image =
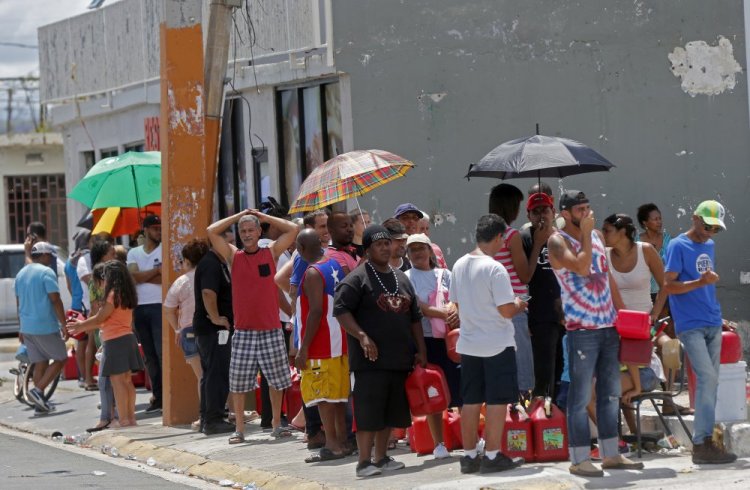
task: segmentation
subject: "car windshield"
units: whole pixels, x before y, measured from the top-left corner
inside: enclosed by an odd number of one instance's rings
[[[0,278],[15,278],[17,274],[24,265],[25,258],[23,251],[13,251],[9,252],[0,253]]]

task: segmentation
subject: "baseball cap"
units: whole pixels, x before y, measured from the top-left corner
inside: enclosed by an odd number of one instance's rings
[[[31,255],[54,254],[56,253],[54,246],[47,242],[37,242],[32,246],[31,251]]]
[[[146,216],[144,220],[143,221],[143,227],[144,229],[152,226],[160,226],[161,224],[160,216],[152,214],[147,216]]]
[[[431,240],[427,235],[423,233],[413,234],[408,237],[406,244],[407,248],[411,244],[416,243],[420,243],[425,244],[431,246]]]
[[[561,195],[560,202],[560,209],[562,210],[569,209],[577,205],[581,204],[585,204],[589,203],[589,201],[585,194],[581,191],[577,190],[568,190]]]
[[[397,207],[394,214],[394,218],[397,218],[404,214],[408,212],[413,212],[417,214],[420,219],[424,216],[422,212],[415,206],[411,203],[403,203]]]
[[[539,207],[554,207],[554,203],[552,197],[544,193],[536,193],[531,195],[528,199],[526,209],[530,211]]]
[[[362,244],[365,249],[367,249],[376,241],[385,239],[391,241],[391,235],[387,229],[383,226],[375,224],[369,226],[365,229],[363,233]]]
[[[405,226],[396,218],[389,218],[382,223],[382,225],[390,234],[390,239],[407,239],[409,235],[406,232]]]
[[[693,214],[702,218],[702,219],[707,225],[720,226],[723,230],[727,230],[724,222],[725,210],[723,206],[718,202],[714,200],[707,200],[700,203],[695,210]]]

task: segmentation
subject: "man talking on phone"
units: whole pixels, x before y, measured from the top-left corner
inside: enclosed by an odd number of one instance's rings
[[[564,331],[562,324],[562,310],[560,294],[560,287],[550,264],[547,241],[556,230],[553,198],[548,194],[539,192],[529,195],[526,207],[531,226],[521,231],[521,237],[525,253],[529,261],[528,269],[532,274],[528,286],[530,296],[535,299],[529,302],[528,310],[534,363],[535,384],[533,392],[533,396],[555,396],[556,372],[559,340]]]

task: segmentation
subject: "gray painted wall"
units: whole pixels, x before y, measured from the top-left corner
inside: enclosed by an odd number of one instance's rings
[[[375,209],[378,220],[390,216],[398,202],[411,201],[430,213],[451,218],[433,230],[433,238],[444,248],[451,263],[471,248],[474,220],[486,212],[489,189],[500,181],[489,179],[462,179],[467,167],[503,141],[531,134],[539,122],[542,134],[567,136],[591,145],[617,165],[613,172],[565,178],[563,186],[584,190],[591,196],[598,222],[613,211],[634,214],[638,204],[653,201],[662,209],[666,227],[673,236],[689,227],[691,211],[702,199],[719,199],[728,210],[728,231],[717,237],[718,271],[722,278],[719,292],[726,318],[750,320],[749,286],[739,284],[740,271],[750,271],[750,255],[745,251],[748,237],[748,114],[743,3],[739,1],[547,1],[361,0],[357,2],[334,0],[335,61],[337,69],[350,75],[354,149],[384,148],[411,159],[419,166],[400,180],[376,190],[359,199],[363,208]],[[670,69],[669,53],[689,42],[702,40],[714,47],[720,35],[728,40],[743,71],[737,75],[735,88],[716,95],[688,95]],[[726,56],[701,61],[711,71],[732,65]],[[698,74],[697,88],[718,89]],[[510,181],[525,192],[533,180]],[[556,189],[559,182],[547,180]]]

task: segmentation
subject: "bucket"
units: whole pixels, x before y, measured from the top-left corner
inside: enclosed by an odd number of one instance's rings
[[[628,310],[618,310],[617,317],[615,324],[617,331],[622,338],[629,339],[651,339],[650,317],[648,313],[644,312]]]
[[[732,364],[721,364],[720,366],[716,408],[715,414],[716,422],[729,422],[746,421],[747,417],[746,394],[747,373],[746,372],[746,363],[742,361]]]

